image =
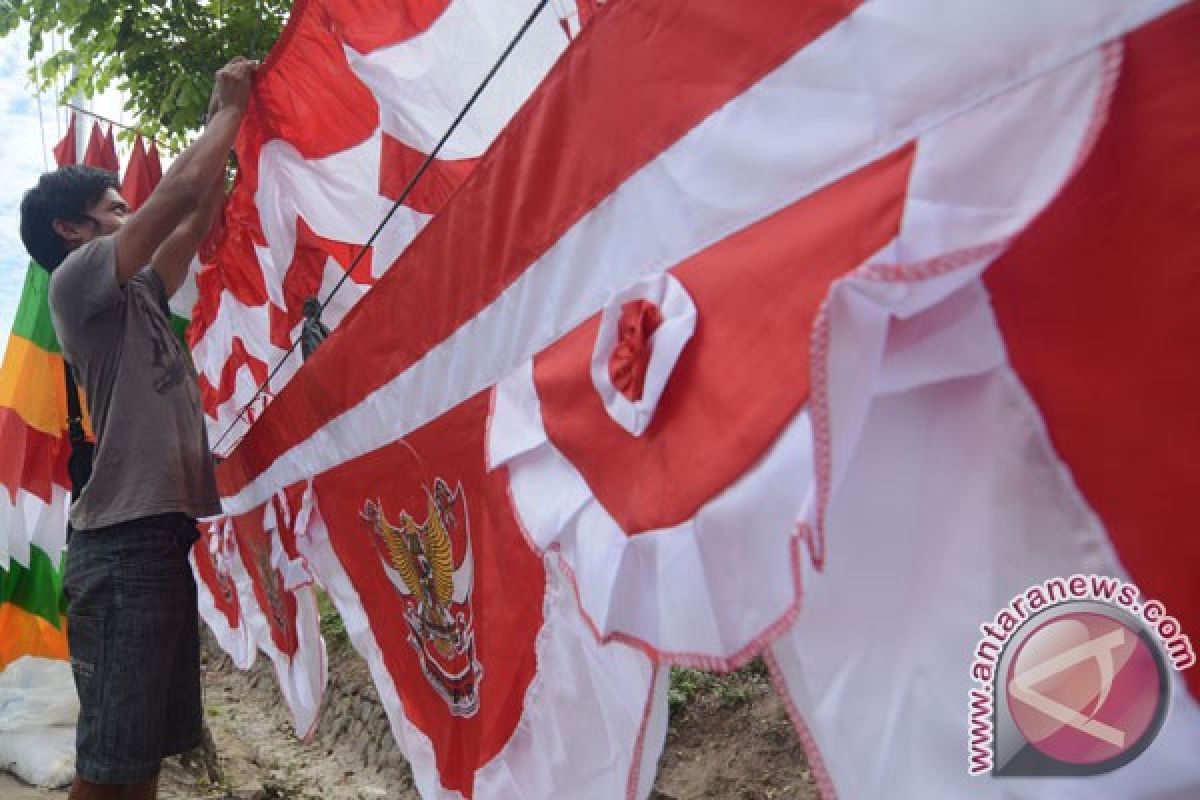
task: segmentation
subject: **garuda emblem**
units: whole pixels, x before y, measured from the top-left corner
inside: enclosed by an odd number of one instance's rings
[[[394,525],[387,519],[380,500],[366,500],[361,515],[371,525],[371,537],[387,574],[399,594],[409,632],[407,639],[416,652],[424,674],[455,716],[472,717],[479,709],[479,684],[484,673],[476,655],[471,598],[473,579],[473,564],[466,505],[461,484],[451,491],[443,479],[435,479],[432,492],[426,487],[427,508],[423,523],[402,509]]]

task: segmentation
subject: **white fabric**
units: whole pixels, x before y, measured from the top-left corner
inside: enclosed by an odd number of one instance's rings
[[[642,281],[614,296],[602,313],[591,362],[592,381],[610,416],[623,428],[636,437],[642,435],[650,423],[676,362],[695,330],[697,313],[694,303],[682,285],[673,275],[665,274]],[[652,302],[662,314],[662,324],[652,333],[650,358],[646,368],[642,397],[636,401],[629,400],[612,383],[609,366],[612,355],[619,341],[618,326],[625,304],[641,299]]]
[[[1045,131],[1047,158],[1079,150],[1101,82],[1104,61],[1094,48],[1174,3],[1073,0],[1050,4],[982,2],[948,8],[931,0],[890,0],[867,4],[711,116],[624,182],[542,255],[498,299],[408,369],[276,461],[254,483],[223,501],[234,511],[249,509],[283,486],[377,448],[436,417],[498,380],[601,308],[608,297],[647,276],[658,274],[711,244],[1006,92],[1033,92],[1026,107],[1052,101],[1055,115],[1010,117],[1003,136],[1013,137],[1027,126],[1021,153]],[[1021,181],[1012,173],[1002,222],[991,225],[992,236],[1021,229],[1021,215],[1040,207],[1042,180]],[[1048,168],[1044,161],[1019,164],[1025,176]],[[973,165],[985,175],[991,153]],[[930,171],[930,185],[950,185]],[[1006,145],[998,130],[987,141]],[[1050,171],[1048,181],[1070,167]]]
[[[184,318],[190,320],[198,295],[196,279],[196,274],[202,267],[199,257],[193,257],[192,261],[182,283],[168,299],[168,304],[172,313]]]
[[[268,370],[281,361],[285,351],[271,345],[268,306],[247,307],[226,289],[219,296],[216,318],[191,348],[195,366],[213,388],[218,388],[226,362],[231,353],[234,338],[240,338],[248,355],[262,361]],[[246,365],[241,365],[234,376],[236,387],[230,397],[218,408],[215,416],[206,414],[205,419],[210,447],[221,453],[227,453],[250,425],[244,417],[226,437],[225,432],[237,417],[242,407],[255,393],[259,385]],[[300,358],[294,354],[284,365],[270,388],[282,386],[298,367]],[[266,404],[257,402],[246,416],[253,420]]]
[[[326,239],[358,245],[365,244],[379,223],[392,208],[395,201],[379,194],[382,138],[379,129],[360,144],[321,159],[305,160],[292,145],[282,140],[273,140],[262,147],[259,162],[259,186],[255,197],[268,247],[260,257],[269,297],[280,309],[285,307],[281,285],[293,258],[295,249],[297,217],[303,217],[313,231]],[[373,246],[372,266],[375,276],[381,275],[424,226],[430,216],[402,206]]]
[[[406,41],[362,55],[346,47],[349,65],[379,101],[383,128],[398,140],[423,153],[431,151],[535,7],[526,0],[454,0],[426,31]],[[551,67],[568,42],[552,14],[541,13],[440,153],[443,160],[476,157],[483,153]]]
[[[228,519],[207,523],[217,530],[209,541],[210,551],[217,572],[226,576],[234,589],[239,611],[239,626],[232,627],[223,613],[218,609],[210,588],[201,578],[196,562],[196,549],[204,544],[204,540],[199,541],[189,554],[189,560],[196,580],[198,609],[201,617],[209,627],[222,650],[229,655],[235,667],[241,670],[249,670],[253,665],[258,649],[237,599],[234,561],[237,544],[233,538]],[[239,562],[236,568],[243,568]]]
[[[538,670],[527,690],[524,710],[512,737],[493,760],[477,771],[474,797],[478,800],[529,800],[561,798],[607,800],[615,797],[644,798],[650,787],[645,771],[653,772],[665,740],[666,679],[655,680],[656,671],[649,659],[635,649],[619,645],[600,647],[585,627],[558,558],[546,558],[547,584],[543,624],[535,642]],[[431,742],[404,714],[403,705],[366,617],[358,594],[338,560],[317,505],[313,508],[311,521],[298,546],[327,590],[342,618],[349,639],[366,661],[390,722],[394,738],[409,761],[418,791],[425,800],[461,800],[461,795],[440,786]]]
[[[0,488],[0,564],[8,564],[10,559],[27,568],[30,564],[30,546],[35,546],[53,558],[59,557],[65,548],[67,516],[69,505],[69,492],[57,484],[52,484],[50,504],[23,488],[17,490],[15,503],[6,489]]]
[[[0,732],[30,731],[47,726],[60,725],[74,725],[80,711],[70,664],[65,661],[26,655],[13,661],[0,674]]]
[[[969,664],[983,624],[1025,587],[1055,575],[1081,573],[1124,575],[1105,533],[1050,446],[1038,413],[1010,370],[979,275],[1050,200],[1084,157],[1102,120],[1120,52],[1099,47],[930,131],[920,139],[900,236],[864,269],[834,285],[818,328],[814,353],[813,414],[817,447],[817,492],[805,518],[819,527],[827,503],[825,571],[805,570],[805,613],[772,650],[773,662],[799,713],[797,728],[814,739],[835,792],[842,798],[1193,797],[1200,787],[1194,756],[1200,721],[1194,702],[1177,679],[1168,722],[1155,745],[1134,763],[1107,776],[1077,781],[994,780],[967,777]]]
[[[253,589],[253,581],[244,561],[240,547],[230,551],[230,569],[235,581],[244,626],[258,647],[272,662],[280,689],[290,714],[296,734],[301,738],[307,738],[315,731],[327,681],[328,664],[325,644],[320,632],[320,620],[315,593],[311,580],[292,591],[296,606],[295,630],[297,637],[297,648],[294,656],[281,651],[272,638],[266,609],[262,608]],[[274,528],[266,528],[271,542],[270,558],[273,566],[286,558],[279,543],[279,534]]]
[[[791,539],[806,496],[805,482],[812,473],[811,427],[806,413],[798,413],[759,462],[706,504],[689,520],[671,528],[627,535],[592,493],[582,477],[548,439],[541,425],[541,408],[532,382],[532,364],[526,364],[497,387],[489,433],[489,467],[507,466],[513,507],[533,545],[542,550],[558,549],[571,568],[587,620],[601,640],[616,639],[634,643],[668,663],[726,669],[740,665],[760,649],[765,639],[796,612],[799,603],[798,558]]]
[[[267,364],[277,363],[283,352],[272,345],[269,339],[269,320],[267,306],[248,307],[243,304],[228,290],[223,290],[220,295],[216,316],[204,334],[191,349],[196,368],[215,387],[219,384],[225,360],[229,357],[233,338],[240,336],[248,353]]]
[[[572,797],[581,800],[607,800],[618,797],[647,798],[646,772],[652,780],[665,742],[665,707],[669,680],[667,668],[655,668],[650,659],[624,645],[598,646],[582,619],[561,560],[554,553],[546,556],[547,594],[544,610],[545,620],[537,641],[538,673],[528,690],[523,716],[514,735],[496,757],[477,773],[475,798],[495,800]]]
[[[984,624],[1026,587],[1058,575],[1091,574],[1125,576],[1105,533],[1050,446],[1036,409],[1008,367],[1002,367],[875,397],[857,449],[831,505],[827,527],[829,546],[825,571],[805,570],[805,614],[771,649],[794,702],[815,739],[838,796],[844,799],[1064,798],[1193,798],[1200,795],[1196,745],[1200,740],[1200,710],[1177,675],[1172,676],[1172,698],[1165,725],[1154,744],[1134,762],[1107,775],[1078,779],[998,779],[968,776],[968,691],[974,687],[969,668]]]
[[[285,309],[281,285],[294,256],[297,219],[301,216],[315,233],[330,240],[363,246],[394,204],[379,192],[383,133],[387,133],[421,153],[430,153],[533,8],[523,0],[453,0],[427,31],[405,41],[363,55],[345,46],[349,66],[371,91],[379,105],[381,126],[361,143],[323,158],[305,160],[289,142],[278,139],[267,142],[260,152],[255,205],[259,210],[266,246],[257,250],[270,303]],[[440,160],[480,157],[569,43],[552,14],[541,14],[439,154]],[[271,345],[266,307],[247,308],[225,293],[220,300],[220,320],[207,329],[194,349],[198,367],[216,387],[234,334],[242,336],[251,352],[273,368],[285,354]],[[430,219],[427,214],[401,206],[372,245],[372,277],[381,277]],[[207,419],[211,443],[221,439],[259,384],[238,380],[232,398]],[[363,294],[353,285],[343,285],[321,320],[332,330]],[[292,355],[272,381],[272,392],[279,392],[300,366],[301,358]],[[219,448],[226,453],[249,427],[240,422]],[[321,300],[331,296],[330,270],[341,268],[333,263],[321,287]]]

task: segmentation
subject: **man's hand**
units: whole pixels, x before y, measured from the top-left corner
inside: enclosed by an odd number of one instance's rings
[[[228,152],[234,141],[249,99],[258,62],[237,57],[216,73],[216,84],[210,108],[214,109],[203,134],[179,155],[150,196],[136,214],[131,215],[115,234],[115,269],[118,283],[123,285],[149,262],[158,271],[169,293],[182,282],[195,247],[211,222],[211,214],[203,213],[214,190],[218,193],[213,201],[219,200]],[[187,225],[169,246],[160,250],[189,216],[194,214],[197,225]]]
[[[226,108],[235,110],[240,116],[245,110],[252,86],[253,76],[258,66],[258,62],[237,56],[215,73],[214,89],[210,102],[206,119],[210,120],[219,111]]]

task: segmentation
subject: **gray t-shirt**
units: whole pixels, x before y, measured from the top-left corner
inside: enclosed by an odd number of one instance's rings
[[[52,275],[49,293],[53,323],[64,352],[85,392],[97,442],[91,480],[71,508],[71,524],[78,530],[93,529],[143,517],[178,511],[196,518],[218,514],[220,509],[196,376],[188,354],[172,330],[164,285],[155,270],[146,266],[122,288],[116,280],[114,239],[105,235],[73,251]]]

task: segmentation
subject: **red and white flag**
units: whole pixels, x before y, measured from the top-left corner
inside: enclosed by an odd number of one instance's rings
[[[428,798],[576,797],[581,798],[644,797],[652,783],[665,729],[667,675],[634,648],[599,645],[581,621],[576,600],[558,558],[545,559],[528,545],[507,501],[505,472],[487,470],[484,454],[490,395],[484,392],[396,442],[320,474],[313,482],[315,523],[299,541],[302,552],[336,604],[352,642],[367,661],[396,738],[410,762],[421,794]]]
[[[938,41],[955,55],[956,77],[979,72],[1008,82],[919,136],[901,226],[887,248],[831,288],[819,321],[812,355],[815,482],[808,520],[828,546],[823,570],[804,569],[804,615],[770,650],[769,660],[828,793],[846,797],[1191,797],[1200,792],[1195,742],[1200,741],[1200,674],[1178,632],[1200,632],[1200,546],[1183,531],[1200,508],[1200,475],[1183,460],[1200,440],[1195,342],[1200,341],[1195,288],[1200,277],[1200,200],[1193,188],[1200,179],[1200,6],[1193,2],[1152,21],[1168,4],[1095,4],[1047,6],[1035,26],[1009,6],[969,21],[929,17],[921,37],[889,36],[872,77],[888,81],[901,65],[936,61]],[[996,644],[987,641],[1037,608],[1037,586],[1074,576],[1096,576],[1097,600],[1113,577],[1137,587],[1132,615],[1158,602],[1170,624],[1157,626],[1168,663],[1164,674],[1142,678],[1161,704],[1161,729],[1141,755],[1113,772],[1085,777],[974,777],[967,770],[1001,768],[1020,739],[994,722],[1008,713],[1026,720],[1023,737],[1091,764],[1109,753],[1106,742],[1086,732],[1065,749],[1085,720],[1011,694],[1005,672],[988,685]],[[1074,702],[1127,748],[1155,717],[1119,693],[1123,662],[1095,658],[1055,676],[1049,690],[1075,691]],[[944,68],[907,75],[912,89],[960,92]],[[846,45],[862,51],[867,45],[847,29]],[[996,70],[998,55],[1016,71]]]
[[[257,73],[255,90],[236,145],[240,169],[225,215],[226,233],[197,279],[199,295],[189,334],[209,418],[210,442],[224,453],[302,364],[299,349],[286,359],[289,346],[299,337],[306,300],[328,301],[320,321],[333,330],[450,196],[569,42],[551,13],[539,15],[425,173],[361,259],[354,261],[415,173],[530,14],[533,4],[519,1],[438,0],[416,8],[388,1],[313,0],[297,5],[280,40]],[[282,363],[267,392],[240,420],[239,411],[257,395],[270,366]],[[335,295],[332,288],[348,269],[352,274]],[[225,435],[237,419],[237,430]]]
[[[236,667],[246,671],[253,665],[258,649],[256,641],[247,624],[237,589],[237,576],[241,566],[231,522],[225,517],[200,524],[201,535],[189,555],[197,586],[199,612],[221,647],[231,658]]]
[[[644,797],[661,736],[661,668],[669,663],[731,668],[765,650],[827,793],[849,796],[1049,796],[1101,787],[1115,796],[1188,796],[1199,777],[1187,754],[1200,732],[1194,685],[1172,676],[1167,722],[1153,746],[1121,770],[1084,783],[967,778],[969,668],[982,624],[1024,587],[1066,571],[1128,577],[1190,629],[1200,630],[1196,548],[1180,536],[1200,494],[1179,454],[1200,443],[1191,409],[1200,395],[1186,347],[1197,333],[1188,293],[1195,282],[1196,71],[1194,2],[1092,0],[948,7],[925,0],[762,4],[754,14],[720,1],[606,4],[411,245],[371,251],[372,290],[261,413],[219,471],[224,505],[245,514],[294,483],[312,480],[316,505],[305,557],[350,620],[426,796],[573,796],[583,774]],[[270,219],[295,220],[295,204],[338,184],[292,141],[252,151],[254,202],[232,212],[224,299],[209,328],[269,341],[272,318],[295,325],[284,272],[250,274]],[[348,269],[333,242],[354,243],[300,214],[273,265],[313,251]],[[604,658],[620,659],[621,689],[608,693],[593,678]],[[604,736],[570,733],[599,706],[614,714]],[[257,326],[215,322],[255,296]],[[536,700],[590,688],[557,718]],[[489,679],[500,674],[525,700],[489,701]],[[530,656],[553,641],[567,648],[560,662]],[[511,651],[482,649],[498,631]],[[641,730],[631,749],[618,731]]]
[[[231,516],[229,521],[237,546],[233,572],[245,623],[257,645],[272,661],[280,689],[291,714],[296,733],[304,739],[315,730],[327,681],[327,661],[325,645],[321,633],[313,573],[299,549],[298,539],[304,536],[310,523],[310,500],[305,500],[306,488],[301,483],[279,493],[267,503],[249,512]]]

